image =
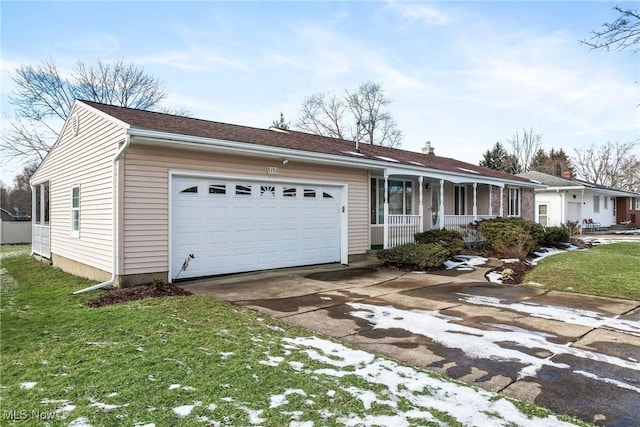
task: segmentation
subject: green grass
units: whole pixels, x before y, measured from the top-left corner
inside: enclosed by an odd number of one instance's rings
[[[21,251],[30,251],[31,247],[30,245],[1,245],[0,248],[0,253],[9,253]]]
[[[632,242],[623,242],[596,246],[586,251],[573,251],[551,256],[540,261],[538,265],[526,274],[523,284],[532,282],[543,285],[545,289],[549,289],[601,296],[629,299],[640,300],[640,243]]]
[[[315,425],[341,425],[340,417],[386,415],[416,408],[415,404],[385,384],[375,384],[361,376],[322,374],[318,369],[335,369],[334,365],[310,357],[306,350],[286,345],[288,338],[313,336],[308,331],[209,297],[195,296],[143,300],[96,309],[88,309],[82,304],[98,292],[75,296],[70,293],[93,283],[42,264],[23,254],[2,257],[2,266],[6,273],[1,275],[0,346],[2,425],[10,424],[10,417],[26,417],[31,422],[36,415],[47,417],[52,426],[66,425],[80,418],[94,426],[129,425],[154,422],[156,426],[201,425],[218,422],[222,425],[248,425],[251,421],[249,409],[257,410],[264,426],[288,425],[297,415],[301,421],[313,421]],[[353,394],[353,387],[372,392],[381,400],[395,399],[397,406],[375,402],[367,409]],[[432,417],[443,422],[419,420],[420,425],[460,425],[455,414],[431,409]],[[517,405],[523,413],[546,425],[548,411]],[[289,390],[303,390],[304,394],[292,393],[285,396],[288,403],[273,408],[271,397]],[[177,407],[196,404],[191,414],[179,419],[173,410]],[[491,394],[486,401],[500,406],[512,400]],[[283,357],[276,367],[265,364],[269,357]],[[421,372],[441,383],[450,381],[435,374]],[[73,411],[54,413],[66,405],[74,405]],[[487,412],[499,419],[498,409],[489,406]],[[432,395],[431,390],[413,391],[421,396]],[[110,409],[98,407],[96,403],[118,405]],[[35,387],[24,389],[20,384],[35,382]],[[297,368],[292,362],[300,362],[305,368]],[[459,385],[475,394],[481,392]]]

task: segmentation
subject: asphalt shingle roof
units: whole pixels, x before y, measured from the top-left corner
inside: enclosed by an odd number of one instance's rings
[[[239,142],[336,155],[354,158],[368,158],[372,160],[385,161],[391,165],[399,163],[464,174],[471,176],[475,175],[527,183],[532,183],[528,178],[518,176],[445,157],[363,143],[359,144],[359,155],[353,153],[355,149],[355,142],[310,134],[293,130],[282,131],[249,127],[174,115],[109,105],[88,101],[80,101],[86,104],[136,128],[192,136]],[[395,162],[385,159],[393,159]]]

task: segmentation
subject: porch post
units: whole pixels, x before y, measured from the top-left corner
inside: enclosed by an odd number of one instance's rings
[[[38,186],[31,186],[32,194],[32,211],[31,213],[32,225],[36,224],[36,217],[37,219],[36,210],[36,187]]]
[[[45,197],[44,184],[40,184],[40,224],[43,225],[45,224]]]
[[[474,221],[477,221],[477,184],[475,181],[473,184],[473,213]]]
[[[419,206],[418,210],[419,216],[419,232],[424,232],[423,219],[424,214],[423,209],[423,176],[419,176],[418,180],[419,182]]]
[[[439,204],[438,211],[439,209],[440,227],[441,229],[444,228],[444,180],[440,179],[440,191]]]
[[[503,199],[503,193],[504,187],[500,187],[500,216],[503,217],[504,217]]]
[[[383,222],[384,226],[383,231],[384,236],[383,237],[383,248],[386,249],[389,247],[389,220],[388,216],[389,212],[388,197],[388,172],[386,168],[384,171],[384,192],[383,215]]]
[[[489,185],[489,210],[488,215],[493,216],[492,198],[492,191],[493,185]]]

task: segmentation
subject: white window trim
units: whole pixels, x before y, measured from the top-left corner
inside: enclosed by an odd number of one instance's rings
[[[520,188],[516,187],[508,187],[508,196],[507,211],[509,217],[520,217],[521,213],[522,193]],[[512,212],[512,203],[514,194],[517,194],[516,201],[516,208],[517,212]]]
[[[609,198],[606,196],[604,196],[603,199],[603,208],[604,210],[608,210],[608,204]]]
[[[636,197],[635,200],[635,210],[640,210],[640,197]]]
[[[414,181],[410,179],[394,178],[388,178],[388,181],[399,181],[403,182],[403,200],[402,204],[403,208],[403,215],[413,215],[416,208],[414,201],[414,191],[416,187]],[[372,214],[375,221],[370,223],[370,225],[384,225],[384,221],[378,222],[379,217],[381,213],[378,209],[379,202],[378,197],[381,193],[379,188],[384,188],[384,179],[374,176],[370,178],[376,182],[376,200],[371,200],[370,202],[374,208]],[[411,214],[406,214],[407,202],[407,183],[410,183],[412,189],[410,198],[411,202]],[[389,194],[387,194],[387,199],[389,199]]]
[[[594,195],[593,198],[593,212],[596,213],[600,213],[600,196],[598,195]]]
[[[71,186],[70,197],[70,226],[71,236],[78,238],[80,237],[80,229],[81,207],[81,187],[79,184]],[[74,207],[74,196],[73,194],[75,189],[78,189],[78,203],[77,207]],[[74,228],[74,212],[77,212],[77,219],[78,217],[77,225],[77,229]]]

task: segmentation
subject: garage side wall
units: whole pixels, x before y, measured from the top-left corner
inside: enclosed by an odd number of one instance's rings
[[[348,255],[364,255],[369,246],[368,189],[368,170],[298,162],[292,159],[284,166],[280,160],[178,149],[132,144],[125,154],[124,169],[124,204],[123,275],[146,275],[155,274],[159,277],[166,277],[169,267],[169,203],[170,195],[169,170],[176,170],[193,173],[238,175],[268,180],[275,176],[267,174],[267,167],[273,166],[278,167],[277,179],[301,180],[344,184],[348,184]]]
[[[112,160],[120,143],[124,141],[125,131],[123,127],[86,108],[77,105],[69,116],[73,118],[77,113],[77,135],[72,124],[75,119],[69,119],[57,142],[32,178],[32,184],[49,182],[51,254],[53,263],[68,272],[98,280],[106,280],[110,275],[112,267]],[[72,187],[79,187],[79,233],[71,233],[71,219]]]

